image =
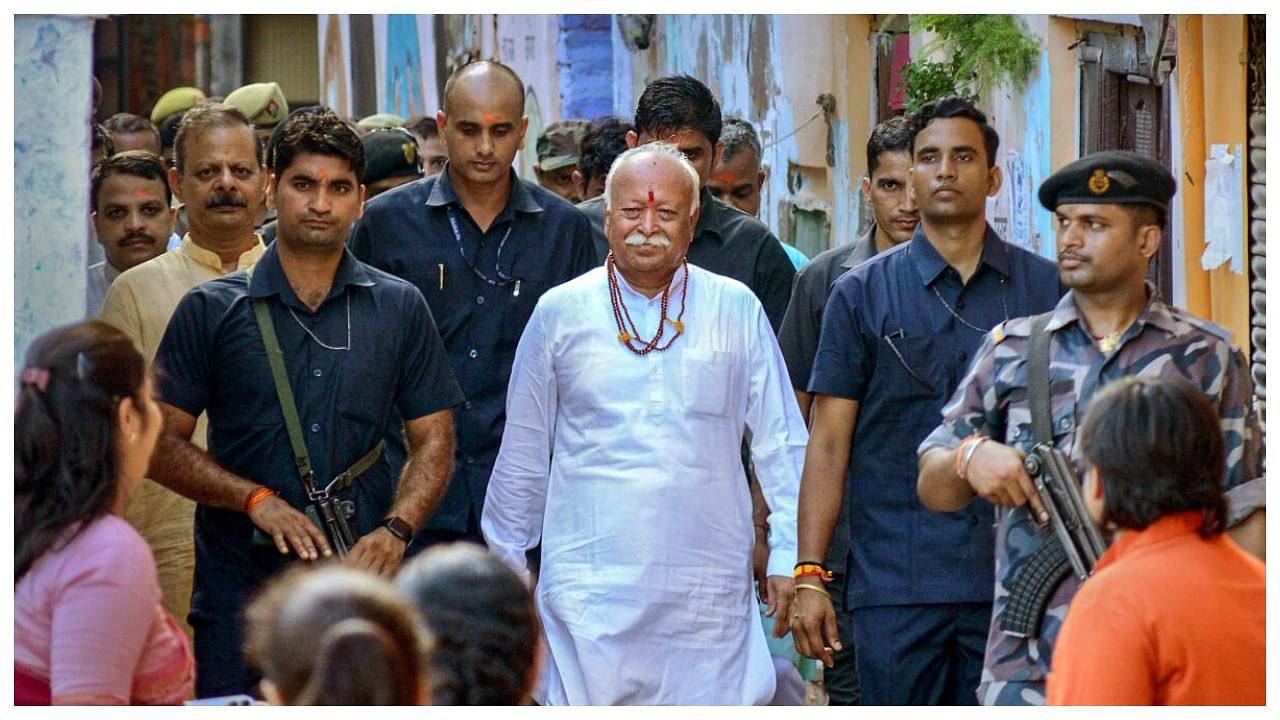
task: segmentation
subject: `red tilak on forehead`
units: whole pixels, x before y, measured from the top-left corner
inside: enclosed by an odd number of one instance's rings
[[[714,176],[716,180],[726,184],[731,184],[736,178],[733,174],[729,173],[721,173]]]
[[[483,121],[487,124],[494,124],[502,121],[503,117],[499,114],[486,111],[482,115]]]
[[[651,187],[648,191],[648,200],[649,204],[653,204],[655,201],[655,196]]]
[[[136,198],[144,197],[150,195],[148,191],[142,188],[136,188],[131,191],[131,195]]]

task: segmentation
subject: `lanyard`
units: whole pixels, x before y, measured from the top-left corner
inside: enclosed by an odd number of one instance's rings
[[[520,291],[521,279],[509,276],[503,272],[500,266],[501,256],[514,225],[514,218],[509,221],[507,229],[498,246],[495,262],[495,272],[499,279],[495,280],[482,273],[466,255],[459,223],[454,209],[450,206],[446,208],[450,224],[461,256],[464,261],[477,277],[492,286],[500,286],[514,283],[513,296],[518,297]]]

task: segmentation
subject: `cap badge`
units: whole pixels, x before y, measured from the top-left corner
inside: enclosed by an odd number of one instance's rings
[[[417,147],[416,143],[406,143],[401,145],[401,149],[404,157],[407,164],[414,164],[416,159],[417,151]]]
[[[1101,195],[1107,192],[1110,187],[1110,180],[1103,169],[1096,169],[1093,173],[1088,182],[1088,187],[1091,192],[1096,195]]]

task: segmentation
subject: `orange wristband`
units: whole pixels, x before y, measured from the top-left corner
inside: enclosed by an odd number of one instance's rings
[[[264,486],[259,486],[251,491],[247,497],[244,504],[244,513],[247,514],[258,504],[266,498],[276,496],[276,492]]]

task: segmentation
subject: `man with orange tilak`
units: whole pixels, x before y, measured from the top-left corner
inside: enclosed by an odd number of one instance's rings
[[[536,591],[550,661],[535,698],[543,704],[764,704],[774,695],[774,672],[751,588],[752,502],[737,457],[744,426],[751,429],[751,454],[771,515],[768,615],[788,618],[795,553],[795,508],[806,432],[789,387],[784,363],[762,306],[746,286],[685,261],[700,214],[698,173],[673,144],[657,143],[631,149],[616,159],[606,182],[606,226],[610,248],[605,265],[548,292],[536,307],[516,351],[505,432],[488,491],[482,525],[491,550],[527,578],[526,551],[542,542],[542,568]]]
[[[579,275],[596,264],[587,217],[551,192],[518,178],[511,166],[516,153],[523,148],[528,119],[524,115],[524,84],[516,73],[499,62],[481,61],[461,67],[447,80],[437,123],[449,155],[443,172],[394,188],[369,201],[349,241],[357,258],[414,283],[426,297],[467,402],[455,409],[457,440],[454,477],[434,516],[416,538],[411,553],[433,543],[464,539],[481,542],[479,520],[487,483],[502,435],[508,380],[517,343],[539,297],[550,288]]]

